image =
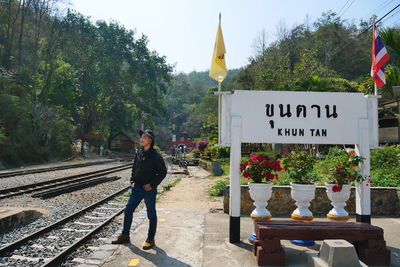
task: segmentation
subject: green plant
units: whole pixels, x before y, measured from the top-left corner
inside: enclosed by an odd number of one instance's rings
[[[167,184],[162,186],[163,190],[169,191],[167,190],[169,190],[173,187],[177,185],[182,179],[183,178],[179,178],[177,179],[171,183]]]
[[[242,174],[245,178],[253,180],[253,182],[257,183],[261,183],[264,179],[268,181],[275,179],[278,179],[278,174],[275,174],[282,170],[279,160],[266,158],[268,157],[264,156],[266,155],[252,154],[249,159],[244,162],[240,164],[240,169]]]
[[[230,149],[229,147],[215,146],[211,146],[209,147],[208,147],[207,151],[211,153],[213,158],[217,158],[219,159],[224,158],[228,158],[230,155]]]
[[[204,152],[208,145],[208,142],[205,140],[199,140],[198,142],[197,140],[196,146],[202,153]]]
[[[225,187],[229,184],[229,181],[227,180],[221,180],[219,181],[211,187],[210,194],[212,196],[223,196],[225,191]]]
[[[326,170],[330,178],[329,182],[337,184],[332,187],[333,192],[340,192],[344,184],[351,184],[355,182],[361,182],[365,179],[358,171],[358,166],[364,159],[356,154],[354,151],[344,154],[338,161],[337,159],[336,165]]]
[[[284,155],[281,162],[282,165],[286,170],[289,177],[293,182],[303,184],[312,183],[316,181],[317,177],[311,173],[313,172],[314,164],[318,161],[315,157],[303,151],[298,151],[290,153]]]
[[[371,178],[373,186],[396,187],[400,187],[400,145],[395,145],[391,146],[385,146],[381,149],[377,149],[371,150]]]

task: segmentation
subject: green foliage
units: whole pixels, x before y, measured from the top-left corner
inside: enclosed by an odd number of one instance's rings
[[[229,181],[227,180],[220,180],[211,187],[209,195],[210,194],[212,196],[223,196],[225,192],[225,188],[229,183]]]
[[[372,186],[379,186],[400,187],[400,145],[396,145],[392,146],[385,146],[381,149],[377,149],[371,150],[371,174]]]
[[[0,160],[8,165],[23,164],[29,162],[39,162],[53,158],[62,158],[71,155],[70,144],[73,128],[69,121],[64,119],[61,111],[54,107],[49,108],[42,104],[37,102],[25,102],[18,97],[4,94],[0,94],[0,122],[3,127],[2,149],[0,151]]]
[[[341,149],[334,147],[329,149],[328,154],[326,154],[320,162],[314,166],[314,168],[313,173],[319,177],[320,181],[320,182],[324,183],[329,181],[330,177],[328,170],[333,168],[337,165],[337,161],[338,162],[344,161],[347,157],[347,152]]]
[[[161,123],[171,130],[180,133],[184,132],[189,133],[192,138],[203,136],[213,144],[217,142],[217,135],[218,131],[217,127],[218,121],[217,113],[218,109],[218,97],[213,94],[217,89],[216,82],[209,78],[207,70],[203,72],[192,72],[188,74],[180,73],[174,76],[167,90],[166,98],[167,112],[166,116]],[[225,84],[229,83],[239,71],[238,69],[228,70],[228,74],[222,85],[222,90],[225,90]],[[175,128],[172,129],[171,121]]]
[[[164,185],[163,184],[163,189],[165,190],[169,190],[173,187],[176,186],[180,181],[181,183],[182,178],[179,178],[175,180],[171,183]]]
[[[74,138],[83,138],[87,134],[101,135],[105,141],[119,131],[135,132],[143,124],[148,127],[155,125],[155,121],[164,116],[166,110],[165,95],[171,77],[172,67],[166,63],[166,58],[147,48],[148,41],[146,35],[139,36],[115,22],[108,23],[101,21],[94,23],[89,18],[70,10],[63,16],[52,12],[59,9],[58,1],[18,1],[13,0],[0,3],[0,17],[9,19],[0,20],[1,37],[0,42],[0,101],[2,105],[0,119],[0,160],[9,164],[35,162],[68,156],[70,152],[70,141]]]
[[[379,93],[383,96],[384,99],[389,100],[395,100],[394,96],[393,87],[391,86],[400,84],[400,67],[397,67],[392,65],[388,65],[385,67],[385,71],[386,85],[379,89]],[[368,75],[363,80],[360,84],[358,90],[366,94],[373,94],[374,92],[374,82],[373,78]]]
[[[215,146],[210,146],[212,147],[208,147],[207,151],[211,153],[213,158],[217,158],[219,159],[224,158],[228,158],[230,155],[230,149],[229,147]]]
[[[317,177],[312,174],[313,169],[316,162],[316,158],[308,153],[303,151],[294,151],[283,156],[281,163],[285,170],[286,170],[289,177],[293,182],[303,184],[312,183],[316,181]]]
[[[370,70],[370,49],[371,42],[369,33],[363,34],[359,38],[355,38],[363,28],[344,21],[334,13],[328,12],[323,14],[314,24],[313,29],[307,24],[294,25],[292,29],[280,24],[277,40],[269,45],[263,45],[263,50],[250,60],[249,65],[244,68],[227,88],[232,89],[261,90],[290,90],[315,91],[356,92],[357,86],[353,81],[368,74]],[[339,49],[345,43],[345,49]]]
[[[361,182],[365,180],[365,177],[361,175],[358,171],[358,167],[360,163],[362,163],[364,159],[356,155],[354,151],[345,154],[347,156],[335,163],[337,164],[329,169],[328,168],[329,182],[337,185],[332,187],[333,192],[337,192],[341,190],[343,185],[349,184],[353,184],[357,182]],[[367,182],[370,182],[369,178]]]
[[[390,56],[389,64],[399,67],[400,67],[400,29],[398,28],[387,28],[380,31],[380,35],[382,40],[386,47]]]

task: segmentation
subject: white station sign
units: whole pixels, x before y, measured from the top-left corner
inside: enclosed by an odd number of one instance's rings
[[[241,116],[241,141],[256,143],[292,143],[315,144],[359,144],[360,135],[359,126],[360,119],[367,119],[367,100],[362,93],[345,93],[274,91],[246,91],[238,90],[231,94],[223,94],[222,107],[223,113],[221,125],[221,144],[230,146],[230,134],[231,116]]]

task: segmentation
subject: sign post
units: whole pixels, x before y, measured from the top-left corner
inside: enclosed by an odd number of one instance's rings
[[[365,96],[360,93],[306,92],[280,91],[248,91],[240,90],[221,94],[222,102],[221,133],[221,145],[231,147],[230,170],[230,243],[240,242],[240,172],[241,142],[258,143],[323,144],[350,144],[356,146],[356,153],[366,159],[359,167],[359,171],[364,177],[368,177],[370,173],[370,148],[378,146],[377,124],[375,116],[377,112],[376,97]],[[356,185],[356,205],[357,221],[370,223],[370,189],[366,181]]]

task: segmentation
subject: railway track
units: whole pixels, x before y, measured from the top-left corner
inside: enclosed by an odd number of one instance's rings
[[[95,165],[99,165],[112,162],[118,161],[120,160],[114,159],[116,160],[112,160],[93,162],[76,164],[61,166],[43,168],[31,169],[27,170],[23,170],[8,172],[1,172],[0,175],[0,179],[9,177],[16,176],[31,174],[44,172],[60,170],[75,168],[90,166]]]
[[[14,196],[35,192],[53,188],[66,185],[73,184],[91,179],[113,173],[125,170],[131,168],[132,164],[124,164],[124,165],[90,172],[59,178],[43,182],[36,183],[15,187],[0,190],[0,199],[8,198]]]
[[[69,255],[88,240],[96,233],[109,223],[124,210],[125,202],[119,202],[114,199],[126,191],[131,187],[128,186],[85,208],[54,223],[14,242],[6,245],[0,248],[0,265],[5,264],[8,266],[20,266],[20,261],[33,262],[42,266],[59,266],[59,264],[66,260]]]

